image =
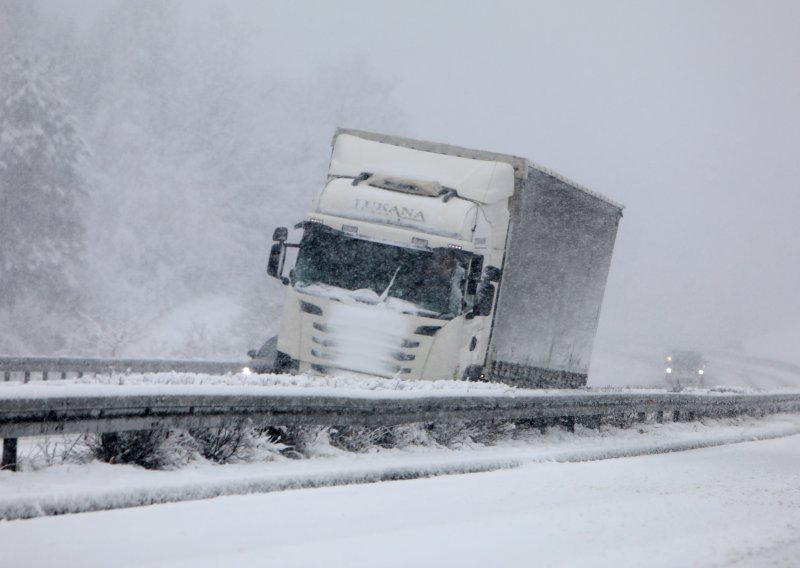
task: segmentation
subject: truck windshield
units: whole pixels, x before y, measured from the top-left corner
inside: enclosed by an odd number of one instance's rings
[[[468,255],[452,249],[435,249],[431,251],[413,249],[359,239],[322,227],[309,227],[302,238],[294,273],[294,282],[299,285],[323,284],[349,290],[369,289],[379,295],[388,291],[387,295],[407,301],[441,316],[455,316],[461,312]]]

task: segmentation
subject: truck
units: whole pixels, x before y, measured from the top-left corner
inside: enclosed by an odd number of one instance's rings
[[[526,159],[515,156],[371,132],[338,128],[334,135],[327,179],[297,228],[303,230],[299,242],[288,243],[289,228],[279,227],[274,231],[267,272],[287,286],[279,333],[258,355],[271,351],[267,372],[327,374],[346,372],[398,379],[498,381],[525,388],[577,388],[585,386],[622,206]]]

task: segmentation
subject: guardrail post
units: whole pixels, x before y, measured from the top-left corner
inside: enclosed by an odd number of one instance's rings
[[[658,410],[656,416],[656,422],[659,423],[663,423],[664,417],[664,411],[662,410]]]
[[[25,371],[24,374],[23,382],[25,383],[29,383],[30,379],[30,371]]]
[[[674,410],[673,413],[673,422],[677,422],[680,421],[680,411],[676,410]]]
[[[0,470],[5,470],[16,471],[17,465],[17,438],[4,438],[3,441],[2,460],[0,462]]]
[[[42,379],[43,381],[47,381],[48,379],[48,371],[43,371],[42,374]]]
[[[110,461],[117,454],[119,447],[119,433],[115,432],[106,432],[101,434],[102,459],[105,461]]]
[[[558,418],[558,423],[569,432],[575,432],[575,426],[576,420],[574,416],[567,416]]]
[[[4,381],[6,382],[10,381],[11,373],[10,371],[4,371]]]

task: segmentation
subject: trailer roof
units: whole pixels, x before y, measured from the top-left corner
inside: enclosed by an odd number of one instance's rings
[[[346,134],[377,142],[423,151],[481,160],[503,162],[510,164],[514,170],[515,177],[520,180],[526,180],[529,167],[555,178],[579,190],[622,210],[624,206],[552,170],[539,165],[528,159],[512,155],[472,149],[452,145],[366,131],[355,129],[337,128],[332,143],[341,134]]]

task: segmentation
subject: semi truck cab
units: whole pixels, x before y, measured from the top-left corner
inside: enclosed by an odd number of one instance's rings
[[[340,134],[335,138],[328,180],[303,221],[296,226],[304,231],[299,243],[287,243],[287,229],[276,229],[267,272],[288,286],[277,346],[276,370],[327,373],[334,370],[360,372],[386,377],[449,379],[478,378],[470,376],[484,361],[491,327],[486,320],[491,317],[503,255],[505,233],[508,223],[507,202],[514,189],[514,172],[510,164],[438,155],[431,157],[407,148],[377,144],[348,134]],[[294,267],[284,267],[287,246],[299,249]]]

